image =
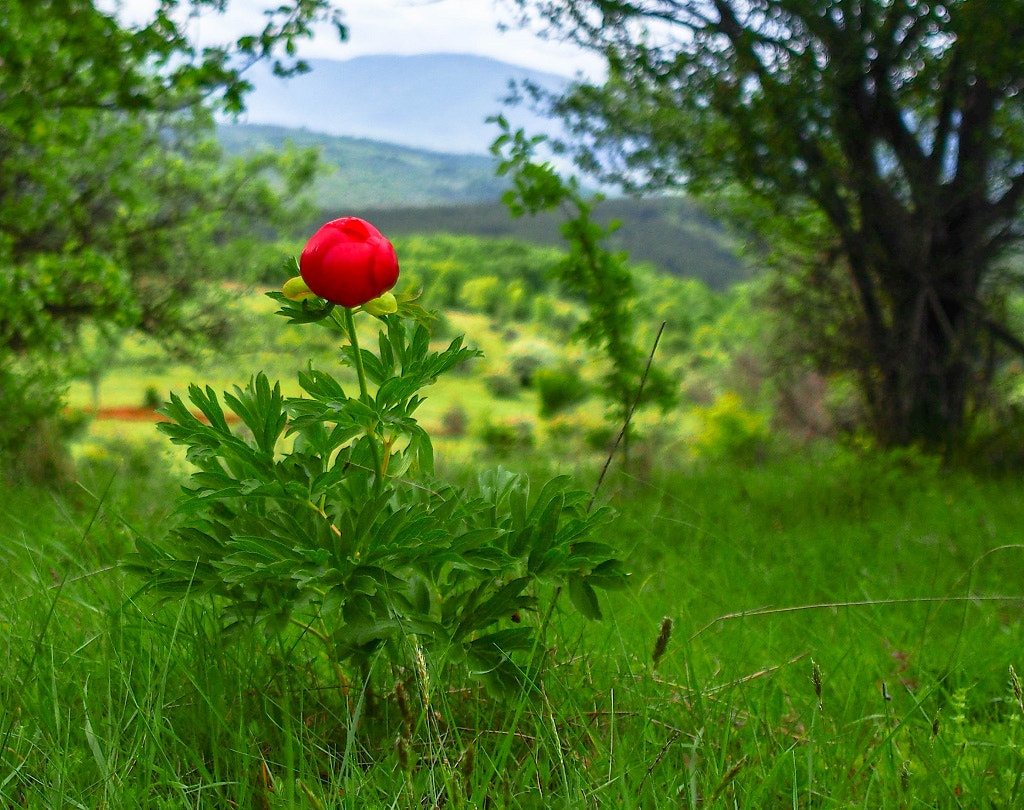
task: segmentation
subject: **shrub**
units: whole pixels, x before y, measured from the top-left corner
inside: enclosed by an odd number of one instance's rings
[[[505,296],[504,287],[498,278],[491,276],[469,278],[462,286],[459,297],[460,304],[469,310],[492,314],[496,314]]]
[[[447,410],[441,417],[441,431],[443,435],[453,437],[461,437],[466,434],[468,423],[468,415],[463,407],[456,405]]]
[[[142,401],[142,407],[145,409],[155,410],[161,406],[163,402],[163,397],[155,386],[149,384],[144,391]]]
[[[537,370],[552,363],[557,355],[547,343],[537,340],[524,339],[517,342],[509,348],[507,359],[512,373],[517,377],[521,387],[528,388],[533,385],[533,376]]]
[[[694,448],[698,456],[713,457],[724,457],[742,460],[755,460],[763,455],[769,444],[771,436],[765,417],[761,414],[746,408],[738,395],[733,392],[726,392],[718,397],[710,407],[695,409],[702,426],[694,441]]]
[[[540,415],[545,418],[549,418],[584,400],[589,393],[589,389],[575,368],[563,367],[558,369],[539,369],[534,375],[534,385],[538,394],[540,406]]]
[[[520,380],[507,373],[493,372],[484,376],[483,381],[488,391],[495,397],[501,399],[512,399],[518,396],[521,392],[521,387]]]
[[[507,454],[513,451],[532,447],[534,443],[534,432],[533,425],[526,420],[496,421],[486,418],[481,423],[476,432],[477,437],[489,451],[501,455]]]
[[[581,319],[579,306],[550,295],[540,294],[533,299],[532,308],[532,319],[545,325],[545,329],[555,332],[568,338],[577,327]]]
[[[596,425],[586,430],[585,435],[587,446],[594,450],[605,452],[610,448],[619,431],[610,424],[602,424]]]

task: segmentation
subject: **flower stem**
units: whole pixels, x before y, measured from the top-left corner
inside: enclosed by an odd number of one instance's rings
[[[305,503],[309,506],[323,518],[328,521],[329,528],[333,531],[336,536],[341,537],[341,532],[332,522],[331,524],[329,517],[324,510],[323,507],[316,504],[310,500]]]
[[[359,384],[361,399],[365,402],[369,403],[369,397],[366,377],[352,311],[349,307],[342,307],[343,312],[344,326],[349,338],[353,351],[354,362]],[[333,311],[336,313],[338,308]]]
[[[332,312],[332,316],[343,328],[347,334],[353,350],[353,358],[359,384],[361,401],[369,406],[370,400],[365,371],[355,325],[352,309],[345,307],[336,307]],[[380,494],[383,484],[383,467],[380,453],[377,446],[377,437],[374,428],[367,428],[367,435],[374,464],[375,477],[374,482],[374,494]],[[343,310],[343,315],[339,318],[337,309]]]

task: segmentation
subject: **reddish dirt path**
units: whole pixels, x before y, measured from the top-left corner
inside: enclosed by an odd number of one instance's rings
[[[101,408],[97,411],[87,411],[95,420],[112,421],[150,422],[167,421],[166,417],[157,413],[154,409],[137,407],[115,407]],[[225,412],[225,421],[229,423],[236,423],[240,421],[236,415],[230,412]],[[192,413],[203,422],[208,421],[205,416],[197,412]]]

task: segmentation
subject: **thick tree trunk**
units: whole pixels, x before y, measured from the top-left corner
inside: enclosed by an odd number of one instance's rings
[[[978,366],[979,324],[964,302],[973,300],[974,292],[948,287],[943,291],[940,279],[954,276],[922,270],[890,277],[887,292],[892,308],[888,333],[879,344],[886,347],[876,359],[875,380],[869,402],[876,435],[883,444],[891,446],[920,445],[929,449],[949,451],[961,441],[968,422],[968,408]]]

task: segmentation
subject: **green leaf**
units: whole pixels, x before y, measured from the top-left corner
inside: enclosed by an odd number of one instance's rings
[[[572,565],[596,564],[605,561],[614,554],[614,550],[609,544],[585,541],[576,543],[572,546],[567,562]]]
[[[629,581],[629,575],[623,563],[617,559],[610,559],[593,568],[586,580],[595,587],[599,587],[608,590],[616,590],[628,587]]]
[[[431,611],[431,593],[426,579],[421,576],[415,575],[410,578],[409,583],[408,595],[409,603],[413,610],[422,615],[428,615]]]
[[[265,294],[279,303],[280,307],[276,314],[287,318],[290,324],[303,324],[321,322],[331,323],[328,319],[335,304],[318,299],[313,300],[294,301],[287,299],[280,291],[270,291]]]
[[[189,384],[189,398],[207,418],[211,427],[221,433],[231,433],[215,392],[210,386],[206,386],[205,392],[195,384]]]
[[[461,638],[473,632],[489,625],[502,618],[508,618],[518,609],[530,603],[531,599],[520,597],[523,591],[531,581],[529,577],[522,577],[511,581],[502,586],[497,592],[484,602],[474,607],[472,611],[467,610],[455,633],[455,638]]]
[[[261,372],[251,379],[244,391],[236,386],[234,395],[225,392],[224,398],[225,402],[250,430],[260,451],[267,456],[273,457],[279,439],[287,423],[287,417],[283,409],[284,401],[281,395],[280,384],[276,382],[272,389],[265,374]]]
[[[593,620],[602,620],[602,615],[596,593],[591,585],[582,577],[571,575],[568,580],[570,599],[579,611],[587,618]]]
[[[469,644],[469,648],[477,655],[508,657],[512,652],[532,650],[535,644],[535,634],[532,628],[527,627],[505,629],[484,635],[475,639]]]

